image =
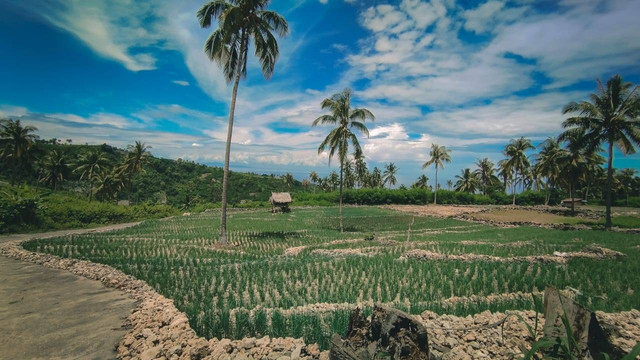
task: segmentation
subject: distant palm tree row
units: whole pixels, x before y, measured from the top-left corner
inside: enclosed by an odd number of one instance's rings
[[[138,141],[133,145],[128,147],[128,152],[121,164],[112,164],[105,154],[98,149],[81,155],[74,161],[61,150],[52,150],[44,155],[42,150],[35,146],[39,138],[34,133],[38,129],[32,126],[25,126],[18,120],[5,119],[0,121],[0,159],[11,168],[11,183],[15,183],[18,174],[27,169],[37,168],[38,181],[50,186],[54,191],[74,173],[79,175],[81,180],[87,181],[89,185],[88,196],[90,202],[94,196],[102,200],[111,200],[124,190],[130,192],[130,187],[134,176],[142,172],[150,156],[148,151],[150,147]]]
[[[505,159],[499,161],[497,167],[487,157],[476,162],[477,169],[462,169],[454,184],[448,179],[447,188],[455,187],[455,191],[486,194],[511,188],[512,202],[516,206],[516,194],[519,189],[533,189],[546,192],[547,204],[552,193],[558,189],[567,191],[574,211],[574,199],[580,191],[586,201],[596,184],[606,183],[603,193],[606,199],[606,228],[611,226],[612,191],[622,187],[628,198],[631,186],[635,181],[636,169],[624,169],[617,174],[613,168],[613,150],[616,146],[623,155],[635,153],[635,146],[640,145],[640,95],[637,87],[616,75],[607,81],[606,85],[598,80],[598,91],[590,95],[590,101],[573,102],[564,107],[563,114],[577,114],[563,121],[564,131],[556,138],[549,138],[539,145],[540,151],[532,157],[526,154],[535,149],[531,141],[524,137],[512,140],[503,150]],[[328,150],[329,162],[337,151],[340,164],[340,175],[332,173],[326,178],[320,178],[315,171],[310,174],[311,181],[325,190],[340,189],[340,211],[342,207],[342,187],[382,187],[386,184],[392,186],[396,184],[397,166],[393,163],[387,164],[383,174],[377,167],[369,173],[357,136],[350,130],[355,129],[364,135],[369,136],[364,120],[375,120],[373,114],[365,109],[350,109],[352,91],[348,89],[323,101],[321,107],[332,112],[315,120],[312,125],[325,124],[337,125],[321,143],[317,152],[322,153]],[[450,149],[433,143],[427,160],[421,168],[433,166],[435,171],[435,189],[440,189],[438,181],[438,170],[451,161]],[[418,188],[428,188],[426,175],[421,175],[412,186]],[[348,156],[348,143],[353,144],[354,166]],[[437,204],[437,191],[434,191],[434,204]],[[602,166],[606,162],[606,176]],[[607,153],[606,160],[600,153]]]

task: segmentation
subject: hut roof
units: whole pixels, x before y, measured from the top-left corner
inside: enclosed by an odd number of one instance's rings
[[[270,202],[275,203],[291,203],[292,201],[291,195],[287,192],[275,193],[277,192],[272,192],[271,196],[269,200]]]

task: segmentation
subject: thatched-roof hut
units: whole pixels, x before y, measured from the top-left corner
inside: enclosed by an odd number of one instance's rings
[[[273,191],[269,200],[272,206],[272,212],[276,212],[278,209],[283,212],[289,212],[289,205],[292,201],[291,195],[287,192],[277,193]]]
[[[571,207],[573,203],[575,205],[573,206],[583,205],[587,203],[587,201],[579,198],[566,198],[561,201],[561,205],[567,207]]]

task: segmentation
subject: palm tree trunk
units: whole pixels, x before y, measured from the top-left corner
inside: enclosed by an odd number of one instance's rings
[[[339,198],[339,214],[340,228],[340,232],[342,233],[344,232],[343,225],[343,217],[342,213],[343,199],[343,161],[341,161],[340,168],[340,177]]]
[[[436,163],[435,180],[434,197],[434,205],[437,205],[437,200],[438,182],[438,167]]]
[[[90,203],[92,201],[93,189],[93,182],[90,182],[89,200]]]
[[[569,189],[571,202],[571,215],[574,216],[575,216],[575,203],[573,193],[574,188],[573,183],[573,181],[571,181],[569,185]]]
[[[516,190],[518,175],[517,171],[515,171],[515,174],[513,182],[512,191],[512,196],[513,194],[512,201],[512,205],[515,206],[516,204]]]
[[[612,194],[611,194],[613,182],[613,170],[612,166],[613,160],[613,141],[609,139],[608,150],[608,158],[607,177],[606,200],[606,215],[605,228],[610,229],[612,225],[611,212]]]
[[[241,75],[241,71],[243,60],[238,62],[238,67],[236,71],[229,114],[228,127],[225,151],[225,159],[223,173],[222,195],[221,204],[221,220],[219,242],[221,244],[227,244],[227,228],[226,224],[227,206],[228,194],[229,168],[231,144],[235,108],[238,88]],[[245,51],[244,39],[241,50],[243,58]]]

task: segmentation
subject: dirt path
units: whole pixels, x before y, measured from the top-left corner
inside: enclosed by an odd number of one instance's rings
[[[124,320],[135,307],[134,301],[120,291],[105,287],[99,282],[74,275],[66,271],[53,269],[0,256],[0,359],[114,359],[116,355],[115,348],[126,331],[122,327]],[[94,229],[70,230],[37,234],[25,234],[4,236],[0,237],[0,244],[10,241],[20,241],[36,238],[121,229],[137,223],[108,226]]]

